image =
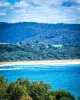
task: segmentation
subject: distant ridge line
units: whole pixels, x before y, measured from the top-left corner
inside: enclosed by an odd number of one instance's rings
[[[9,22],[0,22],[1,25],[1,23],[4,24],[18,24],[23,23],[27,23],[40,24],[47,24],[51,25],[49,24],[54,25],[58,25],[56,24],[62,25],[60,24],[65,25],[80,25],[79,23],[45,23],[33,22],[13,22],[15,23]]]

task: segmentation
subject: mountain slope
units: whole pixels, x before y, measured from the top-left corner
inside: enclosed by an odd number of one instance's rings
[[[80,42],[80,24],[43,24],[31,22],[25,22],[21,23],[13,23],[15,24],[7,23],[0,23],[0,42],[4,42],[13,43],[13,44],[17,43],[21,41],[25,44],[26,42],[28,43],[32,42],[30,43],[34,43],[36,40],[40,43],[42,43],[46,44],[44,43],[59,44],[69,43],[74,44],[79,44]]]

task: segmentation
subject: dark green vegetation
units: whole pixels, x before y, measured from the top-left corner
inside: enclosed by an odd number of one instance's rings
[[[0,23],[0,42],[7,43],[11,43],[9,44],[0,44],[0,61],[18,61],[23,60],[21,61],[28,60],[44,60],[61,59],[80,59],[80,24],[44,24],[29,22],[24,22],[22,23],[16,23],[12,24],[8,23]],[[57,48],[56,46],[57,44]]]
[[[42,44],[38,44],[34,45],[28,44],[23,45],[21,42],[20,45],[4,44],[0,44],[0,61],[17,61],[32,60],[49,60],[60,59],[58,60],[65,59],[80,59],[80,47],[78,46],[63,45],[62,47],[55,47],[50,44],[46,46],[47,45]]]
[[[8,83],[6,79],[2,76],[0,76],[0,100],[75,100],[75,99],[69,92],[62,90],[53,91],[50,86],[50,85],[43,82],[44,81],[38,82],[30,82],[27,78],[23,79],[20,78],[18,79],[13,83]]]

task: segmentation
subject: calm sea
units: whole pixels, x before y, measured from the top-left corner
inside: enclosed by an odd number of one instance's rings
[[[14,81],[18,78],[23,78],[28,77],[30,81],[38,81],[43,80],[45,82],[50,84],[54,90],[61,89],[67,90],[71,92],[75,97],[80,96],[80,64],[76,65],[59,65],[61,66],[57,65],[56,66],[52,65],[54,66],[50,65],[22,65],[8,66],[0,67],[0,75],[4,75],[5,77],[6,78],[7,78],[9,82],[13,82]]]

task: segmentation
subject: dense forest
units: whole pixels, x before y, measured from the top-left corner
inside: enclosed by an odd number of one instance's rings
[[[37,43],[34,45],[28,43],[24,45],[24,43],[23,45],[21,41],[20,44],[16,45],[10,44],[0,44],[0,61],[17,61],[32,60],[50,60],[59,59],[57,60],[66,59],[80,59],[80,47],[76,45],[75,46],[71,45],[64,45],[63,46],[59,45],[61,46],[57,45],[58,46],[49,44],[48,45],[40,44]]]
[[[23,60],[21,61],[28,60],[45,60],[62,59],[80,59],[80,24],[49,24],[37,23],[31,22],[13,23],[6,23],[0,22],[0,61],[18,61]]]
[[[55,44],[64,44],[66,43],[71,44],[69,43],[74,44],[80,44],[80,24],[48,24],[38,23],[30,22],[14,23],[1,23],[0,21],[0,42],[7,43],[15,44],[21,41],[21,42],[26,43],[35,43],[33,42],[38,41],[39,43],[48,44],[46,43]]]
[[[58,90],[56,91],[52,90],[51,86],[49,84],[42,82],[44,81],[36,82],[35,81],[31,82],[27,79],[29,78],[22,79],[22,78],[17,79],[15,82],[11,83],[10,83],[2,76],[0,76],[0,100],[76,100],[72,94],[67,91],[62,90]],[[80,100],[80,98],[79,96],[77,100]]]

